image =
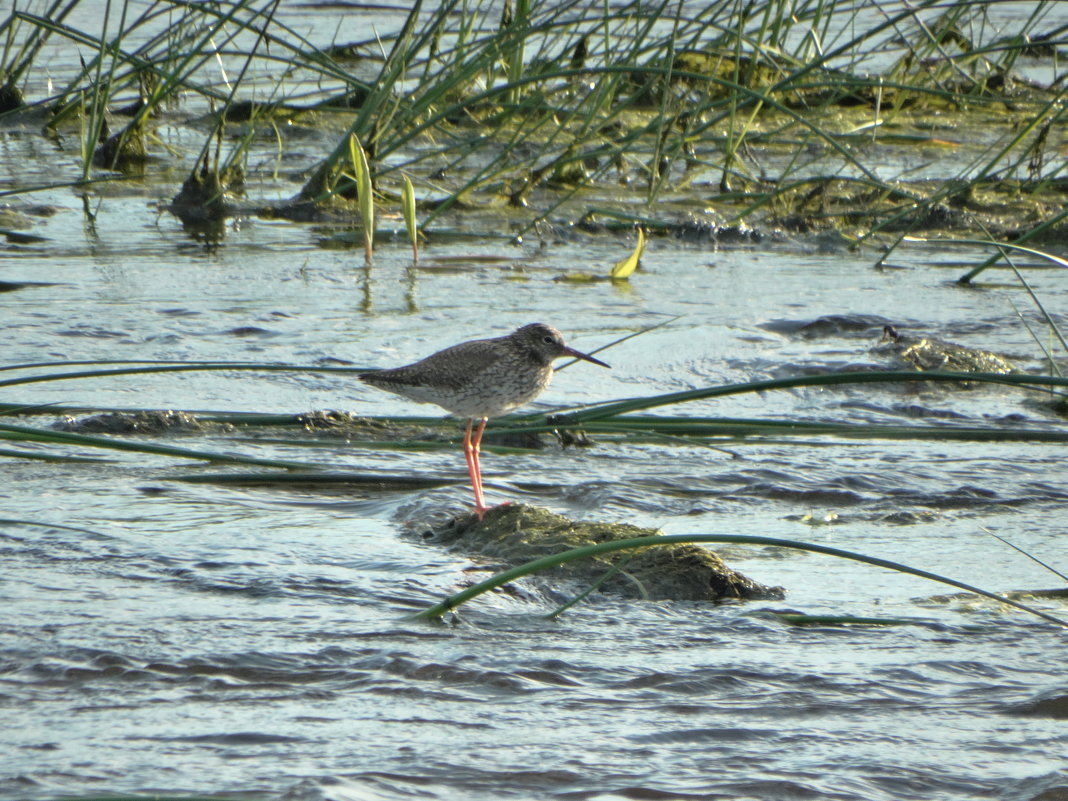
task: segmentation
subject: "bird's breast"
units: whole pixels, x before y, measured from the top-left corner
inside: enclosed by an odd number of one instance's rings
[[[472,375],[447,403],[438,403],[457,416],[478,418],[499,416],[521,407],[535,398],[550,384],[553,373],[551,365],[535,369],[525,366],[521,369],[501,369],[489,370]]]

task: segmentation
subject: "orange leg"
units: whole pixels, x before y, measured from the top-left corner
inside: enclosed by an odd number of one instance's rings
[[[482,419],[472,439],[472,430],[474,421],[472,417],[468,422],[464,437],[464,452],[475,497],[475,510],[480,520],[488,508],[485,504],[482,486],[480,463],[480,444],[487,421],[486,417]]]

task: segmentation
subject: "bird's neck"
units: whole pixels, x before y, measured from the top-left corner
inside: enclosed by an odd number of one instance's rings
[[[521,345],[517,347],[517,352],[520,358],[533,364],[542,367],[549,367],[552,363],[553,358],[533,347],[527,347]]]

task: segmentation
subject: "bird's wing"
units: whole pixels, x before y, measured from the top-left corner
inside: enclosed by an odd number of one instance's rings
[[[489,340],[475,340],[456,345],[437,354],[441,368],[440,380],[442,385],[452,388],[460,388],[469,383],[484,372],[491,370],[500,363],[501,355],[498,345]]]
[[[500,359],[499,349],[488,340],[475,340],[449,347],[413,364],[390,370],[383,371],[382,378],[394,384],[413,384],[435,386],[456,390],[461,389],[475,377],[492,368]]]

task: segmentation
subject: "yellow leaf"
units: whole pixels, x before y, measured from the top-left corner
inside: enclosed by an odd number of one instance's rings
[[[638,266],[645,247],[645,238],[643,230],[640,226],[637,230],[638,234],[636,247],[630,256],[614,265],[610,272],[610,277],[614,280],[618,279],[623,280],[628,279],[631,274],[636,270]]]

